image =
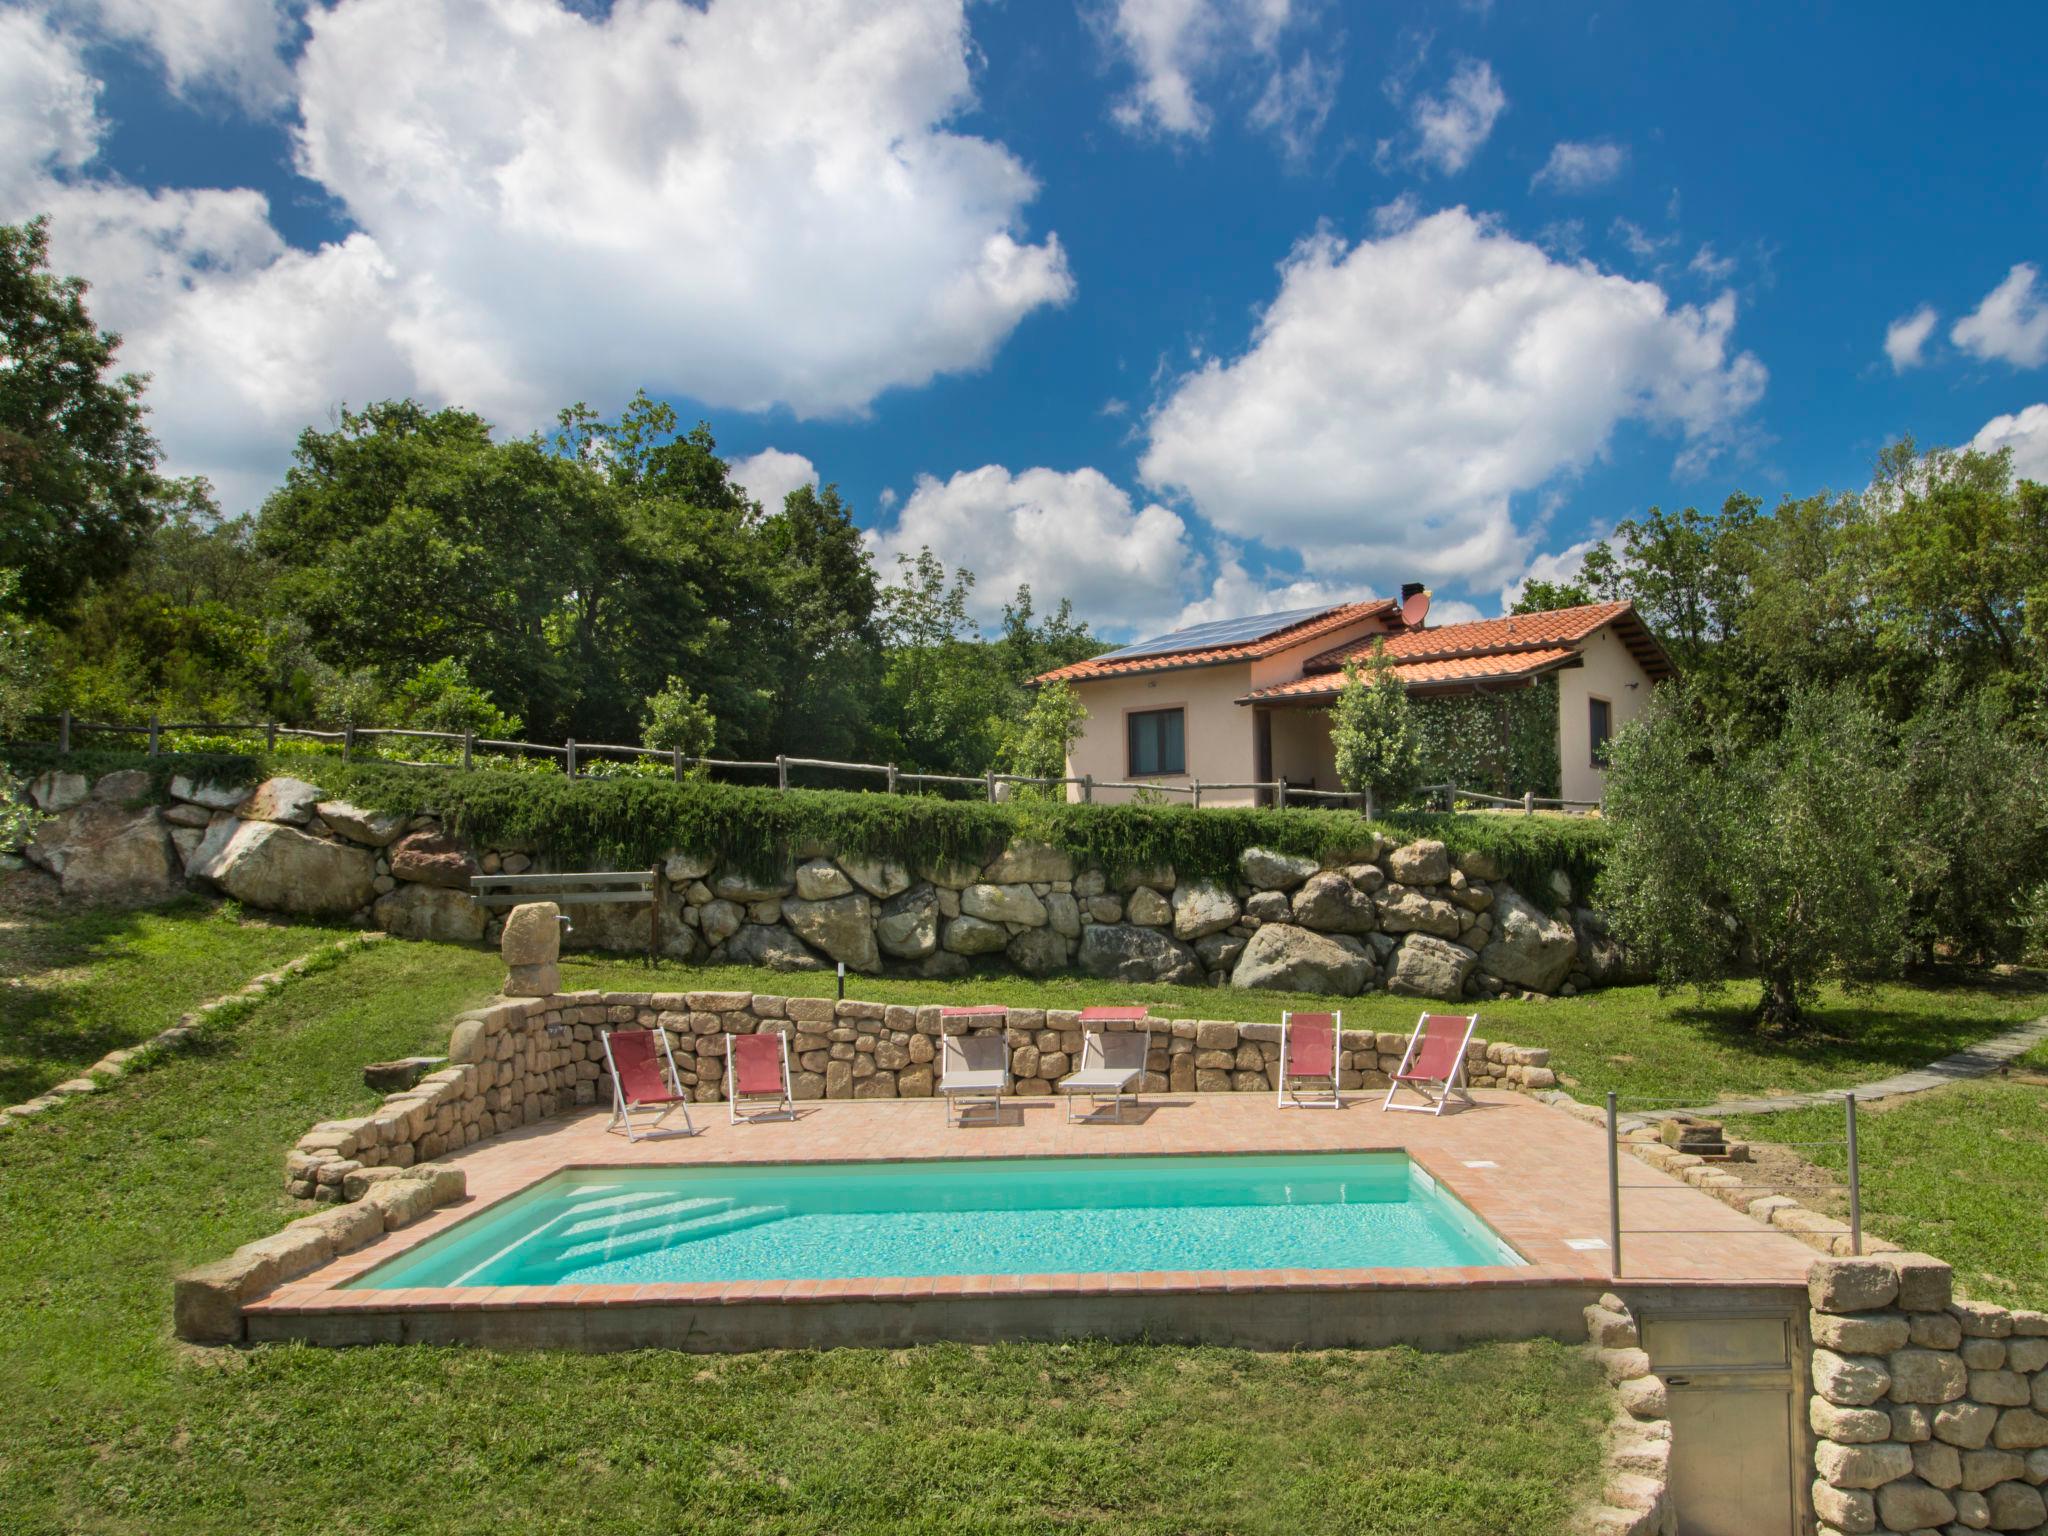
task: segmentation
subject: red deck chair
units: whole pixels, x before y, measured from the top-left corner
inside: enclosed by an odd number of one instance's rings
[[[605,1032],[602,1042],[613,1084],[614,1114],[606,1130],[624,1129],[630,1142],[659,1132],[668,1115],[681,1111],[684,1127],[662,1133],[673,1135],[696,1135],[688,1110],[689,1097],[682,1088],[665,1031],[637,1029]],[[633,1113],[652,1110],[656,1114],[636,1131]]]
[[[1081,1009],[1079,1022],[1084,1026],[1120,1022],[1136,1024],[1145,1021],[1150,1013],[1146,1006],[1096,1006]]]
[[[727,1092],[730,1124],[743,1119],[756,1120],[778,1115],[794,1119],[794,1111],[786,1036],[778,1032],[740,1035],[726,1034]],[[762,1106],[742,1117],[740,1110],[742,1099]]]
[[[1418,1110],[1439,1115],[1454,1096],[1467,1106],[1474,1103],[1464,1081],[1466,1049],[1479,1016],[1422,1014],[1398,1068],[1393,1075],[1383,1110]],[[1398,1103],[1395,1096],[1405,1087],[1423,1099],[1423,1103]]]
[[[1276,1092],[1277,1107],[1342,1107],[1338,1075],[1338,1046],[1342,1013],[1296,1013],[1283,1011]]]

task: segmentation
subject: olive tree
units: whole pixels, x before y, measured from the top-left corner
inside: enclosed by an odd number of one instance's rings
[[[1793,1032],[1825,981],[1854,985],[1897,969],[1904,953],[1907,893],[1897,859],[1904,836],[1891,740],[1883,723],[1850,691],[1797,690],[1789,697],[1781,732],[1763,740],[1746,739],[1708,720],[1695,699],[1674,684],[1659,690],[1644,713],[1616,736],[1608,769],[1605,815],[1614,832],[1599,895],[1615,936],[1652,970],[1661,988],[1716,989],[1733,979],[1755,977],[1762,987],[1754,1022],[1763,1030]]]

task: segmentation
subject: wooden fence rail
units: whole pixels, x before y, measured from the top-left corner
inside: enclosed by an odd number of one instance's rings
[[[440,742],[459,750],[459,767],[473,768],[477,751],[543,756],[560,760],[570,778],[592,776],[578,771],[582,760],[607,755],[662,762],[680,782],[691,769],[775,773],[777,790],[788,790],[792,768],[880,776],[885,794],[922,785],[973,786],[992,802],[1001,799],[1003,786],[1078,787],[1082,803],[1092,803],[1098,791],[1127,791],[1151,797],[1180,796],[1195,808],[1203,807],[1205,793],[1253,790],[1275,808],[1333,802],[1373,815],[1374,803],[1370,792],[1326,791],[1276,781],[1206,781],[1194,777],[1186,783],[1099,781],[1092,776],[1042,777],[990,772],[977,776],[906,770],[893,765],[779,755],[772,760],[741,760],[685,755],[681,751],[628,744],[580,742],[572,738],[558,744],[485,738],[469,733],[346,724],[334,730],[276,723],[113,723],[76,720],[68,711],[56,716],[32,717],[32,723],[56,726],[55,746],[62,755],[72,752],[76,732],[145,735],[149,755],[160,755],[165,733],[261,734],[270,749],[283,737],[340,745],[343,760],[353,760],[358,743],[379,737]],[[1597,810],[1600,803],[1534,796],[1501,796],[1448,784],[1424,786],[1418,793],[1441,801],[1448,812],[1462,799],[1533,813],[1538,806]],[[455,763],[387,758],[378,760],[425,768],[453,768]]]

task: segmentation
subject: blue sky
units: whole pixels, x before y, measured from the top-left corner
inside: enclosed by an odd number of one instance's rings
[[[2038,87],[2048,20],[2040,6],[1834,6],[1342,5],[1301,0],[710,0],[560,4],[558,0],[0,0],[0,218],[50,211],[58,260],[94,281],[96,313],[126,334],[174,467],[212,475],[230,511],[257,504],[300,430],[347,402],[404,394],[481,409],[506,432],[531,430],[571,398],[613,410],[641,385],[703,419],[765,498],[812,474],[841,486],[886,564],[923,544],[978,571],[985,618],[1024,580],[1114,635],[1430,582],[1442,614],[1493,613],[1523,575],[1569,573],[1576,548],[1642,508],[1857,486],[1886,441],[2011,443],[2024,469],[2048,477],[2048,118]]]

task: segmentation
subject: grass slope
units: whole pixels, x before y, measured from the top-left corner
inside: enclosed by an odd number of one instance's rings
[[[278,1176],[282,1151],[310,1122],[367,1106],[360,1063],[443,1043],[449,1016],[498,980],[493,955],[393,942],[350,955],[109,1090],[0,1138],[0,1524],[11,1533],[422,1532],[1005,1532],[1429,1532],[1436,1536],[1558,1532],[1595,1474],[1606,1396],[1583,1352],[1558,1345],[1493,1346],[1445,1356],[1393,1350],[1276,1356],[1208,1349],[1091,1345],[773,1354],[714,1359],[656,1353],[598,1357],[428,1349],[186,1351],[168,1339],[168,1277],[289,1219]],[[239,943],[232,926],[188,917],[188,946]]]
[[[1987,1079],[1865,1106],[1858,1118],[1863,1214],[1867,1229],[1910,1248],[1938,1255],[1953,1265],[1960,1289],[1979,1300],[2042,1308],[2048,1303],[2048,1088],[2021,1081]],[[1843,1135],[1843,1113],[1833,1107],[1730,1120],[1734,1133],[1758,1142],[1811,1142]],[[1800,1147],[1803,1157],[1842,1176],[1846,1157],[1836,1147]],[[1846,1202],[1832,1200],[1833,1214],[1846,1214]]]
[[[1849,1085],[1911,1069],[2048,1011],[2048,991],[2018,981],[1973,979],[1959,974],[1940,983],[1889,984],[1852,997],[1831,988],[1813,1014],[1811,1030],[1794,1040],[1758,1038],[1747,1021],[1752,989],[1743,985],[1704,1005],[1688,995],[1660,997],[1652,987],[1607,989],[1578,998],[1480,1005],[1480,1036],[1550,1050],[1565,1083],[1582,1097],[1606,1093],[1711,1102],[1720,1093],[1792,1092]],[[1350,998],[1062,978],[980,977],[950,982],[848,976],[847,995],[870,1000],[910,1003],[988,1002],[1030,1008],[1144,1002],[1159,1016],[1278,1022],[1283,1010],[1341,1009],[1348,1027],[1408,1032],[1423,1008],[1443,1006],[1380,994]],[[564,961],[564,986],[629,991],[725,989],[796,995],[832,995],[836,980],[830,972],[783,973],[744,967],[649,966],[632,959],[572,956]]]
[[[92,910],[52,917],[33,913],[0,913],[0,1079],[0,1105],[21,1102],[74,1075],[109,1051],[130,1046],[168,1026],[193,1005],[234,989],[256,974],[308,952],[347,930],[237,920],[231,909],[210,909],[195,901],[153,911]]]

